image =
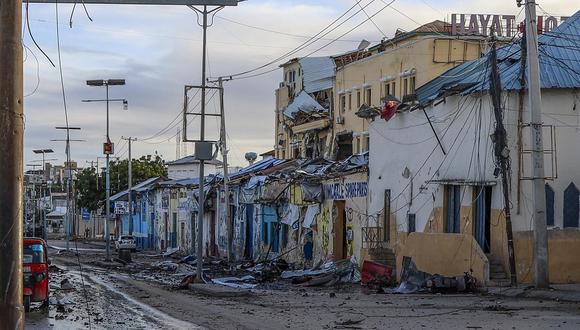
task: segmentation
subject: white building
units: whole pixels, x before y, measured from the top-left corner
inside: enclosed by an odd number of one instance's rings
[[[390,229],[388,245],[395,250],[399,266],[403,256],[411,256],[420,270],[453,276],[471,271],[482,282],[508,280],[509,270],[503,191],[495,159],[494,144],[490,137],[496,128],[494,109],[488,90],[492,64],[487,55],[479,60],[471,61],[450,70],[417,90],[419,103],[399,110],[389,122],[378,117],[370,123],[369,196],[369,213],[378,226]],[[546,187],[546,206],[549,236],[550,282],[563,283],[580,281],[580,262],[571,252],[580,249],[579,213],[580,157],[580,112],[578,108],[580,80],[580,47],[565,47],[566,39],[560,36],[580,35],[580,11],[553,32],[540,37],[540,70],[542,90],[542,110]],[[513,226],[517,277],[520,282],[529,282],[534,279],[533,236],[533,201],[531,175],[530,111],[526,86],[522,89],[518,79],[521,74],[519,42],[498,49],[498,64],[502,85],[503,122],[507,133],[507,146],[511,167],[509,199]]]
[[[175,180],[190,178],[195,178],[199,177],[199,167],[200,161],[196,159],[194,155],[192,155],[170,162],[166,163],[168,170],[168,178]],[[222,162],[218,160],[214,159],[215,160],[205,161],[204,166],[204,172],[205,176],[218,173],[218,168],[221,168]]]

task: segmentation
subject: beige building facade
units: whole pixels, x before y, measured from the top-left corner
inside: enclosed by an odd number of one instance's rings
[[[450,25],[441,21],[435,21],[410,32],[398,32],[395,37],[368,49],[368,53],[363,59],[337,66],[335,86],[334,132],[338,158],[367,151],[369,147],[369,120],[357,116],[356,112],[364,105],[376,108],[380,111],[383,98],[390,95],[406,103],[412,103],[415,99],[415,89],[460,63],[480,57],[486,46],[484,36],[450,36]]]

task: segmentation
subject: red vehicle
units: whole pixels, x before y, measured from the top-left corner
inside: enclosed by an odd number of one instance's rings
[[[48,306],[49,292],[49,275],[48,271],[49,265],[46,242],[42,239],[38,238],[24,238],[23,249],[23,272],[24,276],[23,283],[24,307],[26,312],[30,311],[31,302],[43,302],[44,306]]]

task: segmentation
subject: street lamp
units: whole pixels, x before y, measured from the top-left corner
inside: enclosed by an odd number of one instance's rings
[[[36,154],[42,154],[42,167],[43,179],[43,183],[47,181],[46,168],[45,160],[46,162],[45,155],[48,153],[53,153],[55,152],[51,149],[36,149],[32,151]],[[43,237],[46,242],[48,238],[47,235],[46,217],[46,213],[43,207],[41,207],[41,211],[43,216]],[[44,198],[44,194],[41,194],[41,197]],[[35,223],[33,223],[33,228],[35,228]],[[44,191],[41,187],[41,191],[44,192]]]
[[[110,167],[109,162],[110,155],[114,153],[114,145],[111,143],[109,133],[109,104],[112,100],[109,99],[109,86],[118,86],[125,85],[125,79],[110,79],[106,80],[86,80],[86,85],[93,87],[97,87],[106,86],[106,100],[83,100],[83,102],[106,102],[106,141],[103,146],[103,151],[106,156],[106,206],[105,204],[106,212],[105,229],[106,249],[106,260],[111,260],[110,249],[109,220],[110,218]],[[128,103],[126,99],[115,99],[115,101],[122,101],[125,109],[127,109]]]

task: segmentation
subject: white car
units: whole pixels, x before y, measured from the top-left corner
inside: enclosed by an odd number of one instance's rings
[[[136,242],[134,237],[130,235],[121,235],[118,240],[115,241],[115,248],[118,252],[119,249],[129,249],[133,252],[137,251],[136,250]]]

